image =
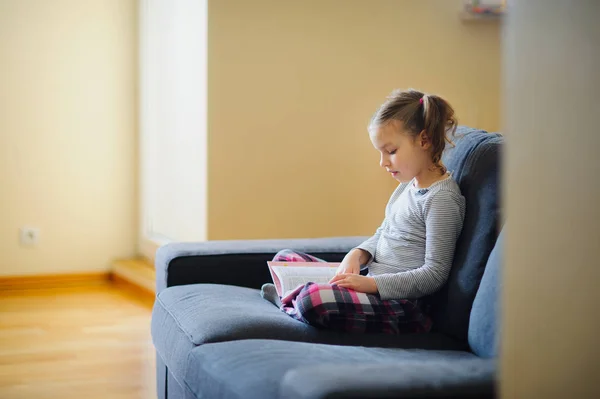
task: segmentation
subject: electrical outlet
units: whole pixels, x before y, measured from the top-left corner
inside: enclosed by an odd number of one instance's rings
[[[40,236],[40,229],[36,227],[22,227],[19,234],[21,246],[32,247],[38,245]]]

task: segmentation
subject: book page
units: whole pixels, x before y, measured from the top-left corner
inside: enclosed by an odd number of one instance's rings
[[[268,267],[270,273],[277,292],[279,296],[281,296],[283,292],[283,291],[280,279],[273,269],[273,267],[270,263]]]
[[[335,275],[338,266],[316,267],[305,267],[283,266],[272,266],[273,271],[278,277],[281,284],[281,296],[285,296],[294,289],[300,285],[303,285],[309,282],[320,283],[328,283],[331,278]]]

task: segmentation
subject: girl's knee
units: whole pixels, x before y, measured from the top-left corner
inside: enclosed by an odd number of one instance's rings
[[[292,249],[283,249],[276,253],[276,254],[273,259],[273,261],[288,261],[291,257],[291,255],[295,253]]]
[[[322,309],[326,308],[328,303],[335,302],[335,298],[331,286],[326,284],[307,283],[301,290],[296,297],[296,302],[301,309],[302,312],[312,312],[318,309]]]

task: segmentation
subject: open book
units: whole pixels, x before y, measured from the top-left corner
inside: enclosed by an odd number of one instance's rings
[[[276,289],[280,297],[284,297],[296,288],[309,282],[320,283],[328,283],[330,279],[334,276],[340,263],[324,262],[277,262],[269,261],[267,263]]]

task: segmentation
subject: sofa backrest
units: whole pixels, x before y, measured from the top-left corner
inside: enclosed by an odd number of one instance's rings
[[[500,134],[459,126],[453,139],[455,146],[448,146],[443,155],[442,160],[457,182],[466,201],[466,209],[463,229],[457,243],[452,269],[448,280],[442,289],[429,298],[434,325],[433,329],[466,342],[471,308],[489,256],[495,244],[499,229],[500,201],[500,183],[499,179],[501,151],[504,140]]]
[[[501,269],[503,262],[503,252],[505,229],[503,229],[498,238],[489,258],[472,307],[468,332],[468,341],[471,349],[476,355],[486,358],[496,357],[498,352],[499,336],[500,299],[500,294],[502,290]]]

